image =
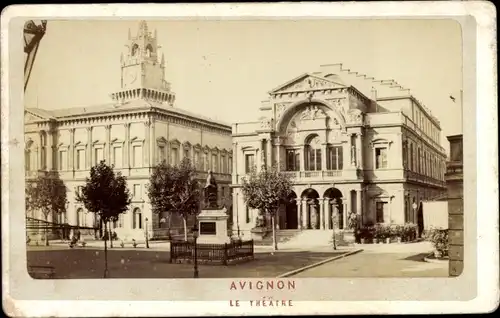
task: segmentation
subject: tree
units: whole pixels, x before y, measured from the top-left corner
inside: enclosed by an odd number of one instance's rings
[[[147,189],[150,202],[152,206],[153,212],[158,214],[162,213],[177,214],[183,219],[184,231],[184,238],[187,242],[187,218],[191,215],[195,215],[199,212],[200,196],[200,184],[196,176],[196,171],[188,158],[184,158],[180,164],[176,166],[163,162],[156,166],[150,177],[150,181]]]
[[[260,172],[257,173],[255,169],[251,172],[249,176],[242,179],[243,183],[242,190],[245,202],[247,206],[253,209],[258,209],[261,213],[269,215],[272,221],[272,226],[273,244],[274,250],[278,250],[276,235],[276,214],[281,203],[285,203],[289,194],[292,192],[292,181],[291,176],[280,171],[274,166],[270,168],[263,167]]]
[[[100,163],[91,168],[90,177],[87,177],[85,185],[77,195],[76,200],[84,204],[85,208],[90,212],[94,213],[99,216],[103,223],[106,230],[107,230],[110,222],[117,218],[122,213],[126,212],[131,201],[131,197],[127,185],[126,178],[119,173],[115,173],[112,166],[106,165],[105,161],[101,161]],[[105,258],[105,266],[104,277],[106,278],[108,274],[107,259],[107,239],[112,237],[109,232],[104,236]]]
[[[57,173],[49,173],[43,176],[39,176],[36,180],[26,183],[25,196],[25,202],[26,210],[40,210],[44,216],[44,220],[48,222],[48,217],[51,212],[55,215],[59,215],[66,212],[67,196],[67,189],[63,181],[59,177]],[[49,246],[48,235],[48,228],[49,224],[46,222],[44,231],[45,239],[45,245]]]

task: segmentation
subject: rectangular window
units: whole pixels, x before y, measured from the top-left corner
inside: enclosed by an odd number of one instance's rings
[[[96,148],[95,151],[95,163],[96,165],[100,163],[103,159],[104,160],[103,152],[103,148]]]
[[[376,202],[376,223],[384,223],[384,214],[386,202]]]
[[[178,165],[179,161],[179,152],[178,148],[172,148],[171,153],[171,165]]]
[[[221,156],[221,172],[223,173],[227,173],[227,169],[226,156]]]
[[[65,151],[59,151],[59,170],[67,170],[67,163],[68,159],[67,156],[67,152]]]
[[[309,157],[308,155],[307,170],[312,171],[313,171],[321,170],[321,149],[313,149],[309,148],[308,151]]]
[[[376,148],[375,150],[376,168],[376,169],[387,168],[387,148]]]
[[[191,159],[190,156],[189,149],[184,149],[183,152],[183,158],[186,158]]]
[[[203,155],[203,163],[202,170],[204,170],[204,171],[208,170],[209,166],[209,158],[207,153],[205,152]]]
[[[143,161],[143,159],[142,146],[133,146],[133,167],[142,167]]]
[[[85,161],[86,163],[85,156],[85,150],[83,149],[78,149],[77,152],[77,161],[76,159],[77,166],[77,170],[84,170],[85,168]]]
[[[343,168],[343,148],[340,146],[336,146],[328,149],[329,152],[327,164],[327,169],[330,170],[342,170]]]
[[[217,165],[217,156],[216,154],[212,154],[212,158],[211,163],[212,164],[211,169],[214,173],[217,172],[219,172],[217,168],[218,168]]]
[[[122,212],[120,215],[119,213],[118,222],[118,226],[119,228],[123,228],[124,226],[124,216]]]
[[[113,165],[117,168],[122,168],[123,164],[122,152],[122,148],[120,147],[114,147],[113,150]]]
[[[286,150],[286,167],[287,171],[299,171],[300,169],[300,152],[294,149],[288,149],[290,150]]]
[[[229,158],[228,170],[231,175],[232,172],[233,165],[232,158],[232,157]]]
[[[194,167],[198,170],[202,170],[202,167],[200,165],[200,152],[197,150],[195,150],[194,155]]]
[[[141,198],[141,185],[139,184],[134,184],[133,187],[133,197],[137,199]]]
[[[158,160],[160,163],[165,161],[166,159],[166,157],[165,146],[161,145],[163,146],[159,146],[158,152],[159,156]]]
[[[246,154],[245,157],[245,173],[250,173],[254,168],[255,163],[254,159],[254,154]]]

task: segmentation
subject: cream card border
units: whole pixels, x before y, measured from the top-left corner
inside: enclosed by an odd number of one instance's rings
[[[493,309],[498,300],[498,204],[497,171],[496,55],[495,8],[488,2],[447,2],[314,3],[152,5],[148,4],[122,5],[62,5],[12,6],[3,10],[1,23],[2,89],[2,221],[3,304],[5,312],[17,316],[147,316],[321,314],[478,312]],[[431,278],[297,279],[297,291],[288,297],[294,300],[294,307],[269,308],[229,307],[228,302],[232,298],[247,299],[259,297],[253,292],[235,294],[229,291],[230,280],[152,280],[148,279],[48,281],[32,280],[25,270],[26,252],[24,233],[24,170],[22,160],[23,123],[23,83],[22,26],[25,18],[50,18],[65,19],[99,19],[215,18],[238,19],[245,17],[264,19],[295,18],[344,18],[453,19],[462,25],[464,48],[464,112],[467,116],[464,126],[465,265],[463,274],[457,278]],[[329,296],[319,295],[321,290],[330,290]]]

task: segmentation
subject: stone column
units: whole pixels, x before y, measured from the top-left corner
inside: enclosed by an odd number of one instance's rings
[[[321,167],[323,171],[327,170],[327,155],[328,157],[327,150],[327,144],[326,142],[322,144],[321,151]]]
[[[342,215],[343,213],[343,229],[346,229],[347,225],[347,203],[344,203],[347,201],[343,198],[342,197],[340,205],[341,204],[343,208]]]
[[[320,228],[324,230],[326,228],[325,225],[325,219],[326,221],[325,214],[325,199],[321,199],[319,200],[320,210],[320,216],[319,214],[320,222]]]
[[[151,156],[150,151],[150,146],[149,148],[150,142],[150,129],[151,123],[150,119],[148,119],[144,122],[145,132],[145,140],[143,150],[143,163],[145,164],[140,166],[148,165],[149,167],[149,160]],[[182,145],[180,150],[182,156]]]
[[[297,223],[298,229],[302,229],[303,228],[302,223],[302,200],[300,199],[296,199],[297,209]]]
[[[358,223],[362,225],[363,223],[363,218],[362,197],[362,190],[356,192],[356,210],[358,217]]]
[[[267,167],[271,167],[273,165],[272,150],[272,140],[273,139],[269,138],[266,143],[267,143],[267,148],[266,153],[267,151],[266,157],[266,161]]]
[[[237,166],[237,149],[238,143],[234,141],[233,146],[232,165],[232,183],[235,184],[237,183],[237,173],[238,175]]]
[[[92,166],[92,153],[93,149],[92,140],[92,127],[87,127],[87,167],[89,170]]]
[[[52,171],[54,169],[53,162],[53,155],[54,151],[53,142],[53,134],[52,130],[48,130],[47,133],[47,169],[48,171]]]
[[[305,171],[305,167],[306,155],[305,146],[302,146],[300,149],[300,171]]]
[[[364,164],[363,156],[364,157],[362,142],[362,133],[358,133],[357,135],[356,133],[356,141],[357,159],[357,167],[363,170]]]
[[[281,145],[280,139],[281,138],[277,137],[276,142],[276,163],[278,171],[282,170],[281,169],[281,157],[280,159]]]
[[[104,154],[104,158],[107,163],[107,164],[111,164],[111,150],[110,146],[111,138],[110,136],[111,132],[111,125],[106,125],[105,128],[105,143]]]
[[[74,147],[75,141],[74,143],[75,137],[75,128],[72,128],[68,131],[70,131],[70,142],[69,155],[68,153],[70,163],[69,170],[75,170],[75,151]]]
[[[44,146],[43,143],[43,131],[40,131],[39,134],[39,143],[37,160],[38,166],[38,170],[43,170],[44,167],[42,167],[43,159],[42,160],[43,152],[42,150]]]
[[[149,126],[149,141],[148,143],[150,156],[149,154],[149,167],[153,167],[154,166],[156,161],[157,161],[156,156],[156,147],[154,131],[155,129],[155,121],[152,119]],[[193,151],[191,151],[192,155]]]
[[[127,124],[124,124],[125,135],[124,146],[123,152],[124,168],[130,168],[130,159],[129,161],[130,153],[130,123],[125,123]]]
[[[260,167],[258,167],[258,171],[260,171],[260,168],[266,164],[266,157],[267,155],[266,150],[264,146],[265,139],[261,139],[260,142]]]
[[[302,201],[302,221],[303,227],[304,229],[308,229],[309,217],[309,212],[307,199],[306,199]]]

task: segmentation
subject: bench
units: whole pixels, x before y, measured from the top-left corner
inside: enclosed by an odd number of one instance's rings
[[[55,268],[51,266],[28,266],[28,272],[31,277],[35,279],[50,279],[54,278],[55,274]]]

